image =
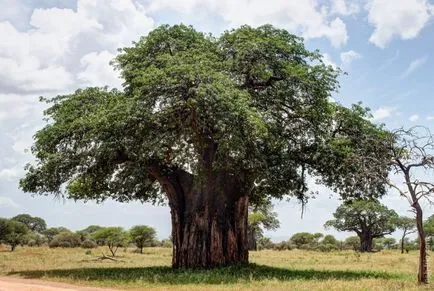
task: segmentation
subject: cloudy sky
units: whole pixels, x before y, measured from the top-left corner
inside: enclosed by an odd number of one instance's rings
[[[341,78],[341,89],[335,98],[346,106],[359,100],[372,109],[375,122],[385,123],[389,128],[407,127],[418,124],[433,127],[434,117],[434,25],[434,2],[425,0],[267,0],[43,0],[0,0],[0,105],[0,216],[9,217],[24,212],[45,218],[50,226],[65,226],[75,230],[91,224],[131,226],[135,224],[148,224],[157,228],[161,239],[170,234],[169,208],[135,203],[121,204],[108,201],[102,205],[78,203],[46,197],[33,197],[20,191],[16,186],[23,173],[23,166],[33,159],[28,152],[34,132],[43,125],[42,118],[43,107],[38,101],[39,96],[51,96],[72,91],[80,87],[109,85],[118,88],[122,82],[108,64],[115,55],[117,48],[127,46],[160,24],[190,23],[199,30],[216,34],[242,24],[258,25],[269,23],[304,37],[309,48],[321,50],[326,61],[349,73]],[[322,227],[339,203],[338,196],[323,188],[314,186],[321,194],[308,204],[304,218],[300,219],[300,205],[295,201],[275,202],[282,228],[268,235],[276,239],[283,239],[298,231],[324,231]],[[392,192],[383,202],[403,214],[409,214],[406,202]],[[328,231],[341,237],[348,235]],[[430,216],[434,209],[426,208]]]

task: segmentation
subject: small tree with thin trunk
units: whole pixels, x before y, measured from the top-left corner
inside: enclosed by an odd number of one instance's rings
[[[371,200],[352,200],[345,203],[338,207],[333,215],[334,219],[330,220],[325,223],[326,228],[332,227],[340,231],[354,231],[360,239],[360,252],[371,252],[373,245],[373,239],[380,238],[393,232],[396,228],[396,220],[398,216],[394,210],[391,210],[377,201]]]
[[[108,247],[108,248],[114,258],[119,247],[127,246],[128,240],[128,234],[123,228],[119,227],[105,227],[95,232],[92,236],[93,239],[99,243]]]
[[[11,246],[11,251],[15,250],[16,246],[26,244],[28,237],[27,235],[30,231],[26,225],[20,222],[12,220],[8,220],[6,230],[3,238],[3,242]]]
[[[403,216],[398,218],[397,223],[397,228],[402,230],[401,243],[400,241],[401,247],[401,254],[404,254],[405,244],[405,240],[406,236],[415,232],[416,232],[416,222],[414,218],[412,218]]]
[[[248,222],[249,250],[257,250],[257,242],[263,235],[263,230],[276,230],[280,225],[276,212],[273,212],[273,207],[270,201],[266,201],[260,205],[254,206],[249,207]]]
[[[423,201],[433,203],[432,199],[434,195],[434,184],[429,177],[425,177],[427,173],[434,174],[434,137],[428,128],[417,126],[407,130],[401,129],[394,131],[394,141],[390,143],[390,149],[392,156],[391,164],[393,167],[395,176],[402,178],[403,182],[402,186],[391,181],[388,183],[390,187],[396,190],[403,197],[407,200],[415,215],[416,225],[419,241],[419,254],[418,283],[423,284],[428,284],[428,266],[426,248],[426,234],[424,229],[423,210],[421,203]]]
[[[143,253],[143,248],[147,246],[150,246],[156,239],[156,233],[155,229],[149,226],[145,225],[139,225],[132,227],[129,232],[130,236],[131,239],[140,251],[140,253]]]

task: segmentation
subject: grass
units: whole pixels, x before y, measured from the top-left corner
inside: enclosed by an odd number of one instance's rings
[[[126,252],[119,252],[119,257],[125,262],[99,261],[93,260],[101,253],[101,249],[93,250],[89,256],[84,249],[50,249],[45,247],[35,248],[26,247],[17,249],[14,253],[0,250],[0,275],[66,282],[81,285],[124,289],[187,290],[226,290],[230,289],[243,290],[362,290],[415,290],[422,289],[416,285],[417,252],[402,255],[396,251],[387,251],[371,254],[360,254],[350,251],[326,253],[303,251],[269,251],[251,252],[250,257],[251,264],[247,266],[235,266],[209,270],[174,270],[170,269],[171,250],[160,248],[147,249],[144,254],[132,253],[130,249]],[[434,262],[430,257],[430,266]],[[434,288],[428,285],[425,289]]]

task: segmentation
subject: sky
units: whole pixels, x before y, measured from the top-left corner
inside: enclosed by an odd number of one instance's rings
[[[159,239],[170,235],[170,216],[168,207],[136,203],[124,204],[108,201],[102,204],[76,202],[48,196],[33,196],[18,189],[18,181],[24,174],[24,165],[34,159],[29,151],[34,133],[44,125],[42,113],[44,105],[39,102],[39,96],[49,97],[73,92],[77,88],[106,85],[120,88],[122,81],[109,64],[116,54],[118,48],[127,46],[161,24],[191,24],[198,30],[218,35],[224,31],[245,24],[256,26],[269,23],[303,37],[309,49],[319,49],[327,63],[340,68],[347,73],[340,78],[341,89],[334,98],[345,106],[360,101],[372,109],[373,122],[383,123],[390,129],[423,125],[433,129],[434,117],[434,25],[434,2],[425,0],[267,0],[44,0],[0,0],[0,106],[0,217],[11,217],[19,213],[26,213],[44,218],[50,226],[65,226],[73,230],[81,229],[91,224],[123,226],[127,228],[137,224],[146,224],[157,228]],[[311,183],[311,188],[318,191],[317,197],[309,202],[302,219],[300,204],[294,200],[273,201],[282,226],[277,231],[265,233],[275,240],[288,239],[292,234],[302,231],[330,233],[342,238],[353,234],[324,230],[323,225],[340,203],[338,195],[321,186]],[[410,215],[408,202],[392,192],[381,201],[402,215]],[[425,205],[426,216],[433,214],[434,209]]]

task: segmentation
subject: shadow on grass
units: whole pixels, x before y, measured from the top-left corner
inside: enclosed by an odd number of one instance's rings
[[[355,280],[365,278],[388,279],[399,279],[399,274],[383,272],[373,271],[311,270],[303,270],[279,268],[261,265],[251,264],[247,266],[233,266],[213,269],[186,270],[172,269],[168,267],[121,268],[123,267],[64,269],[57,269],[42,271],[29,271],[11,272],[7,275],[18,275],[28,278],[66,278],[75,280],[96,281],[141,281],[171,284],[215,284],[260,281],[270,279],[283,281],[296,280],[326,280],[330,279],[349,280]]]

